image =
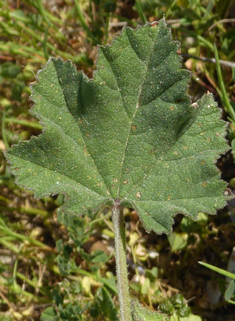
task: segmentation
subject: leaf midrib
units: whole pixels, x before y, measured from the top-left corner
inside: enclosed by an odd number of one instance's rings
[[[120,168],[119,181],[120,182],[122,181],[121,180],[123,169],[124,162],[128,144],[129,139],[131,131],[131,126],[133,125],[133,121],[137,112],[139,108],[144,106],[147,104],[143,105],[140,105],[140,99],[142,92],[144,83],[146,80],[146,76],[148,72],[149,68],[148,68],[151,57],[152,57],[154,45],[155,45],[155,41],[152,41],[152,45],[148,60],[146,60],[146,64],[145,75],[141,84],[138,96],[138,100],[135,111],[134,111],[133,115],[132,120],[130,118],[130,124],[128,133],[122,159]],[[132,191],[137,188],[138,185],[145,180],[147,176],[151,173],[162,160],[161,158],[149,171],[148,173],[143,175],[142,179],[131,189],[125,197],[125,199],[127,195],[131,194]],[[167,90],[174,85],[179,81],[182,81],[183,77],[175,82],[169,87],[156,97],[153,100],[157,98],[158,97],[161,99],[161,95]],[[156,67],[157,67],[163,63],[175,49],[174,47],[167,55]],[[131,47],[136,54],[136,55],[140,61],[139,55],[138,56],[130,42],[129,37],[128,38]],[[118,197],[120,197],[119,193],[120,193],[121,184],[119,184],[118,190],[117,195],[118,193]],[[171,148],[173,148],[175,144],[174,144],[168,149],[167,154]],[[189,129],[192,126],[190,125]]]
[[[152,42],[152,45],[148,60],[146,60],[146,64],[145,74],[143,78],[143,80],[140,86],[140,89],[138,94],[138,98],[135,110],[133,114],[132,119],[131,118],[129,124],[129,129],[126,141],[124,148],[122,160],[120,166],[119,180],[119,184],[117,192],[118,197],[120,197],[120,194],[121,180],[123,169],[124,162],[126,154],[127,148],[128,143],[131,131],[131,126],[133,125],[133,121],[135,118],[135,116],[140,106],[140,98],[142,93],[143,85],[146,80],[146,74],[147,76],[149,62],[151,58],[153,50],[155,44],[153,40]],[[129,41],[131,47],[135,53],[139,60],[141,60],[140,59],[130,42],[129,36],[128,38],[128,42]]]

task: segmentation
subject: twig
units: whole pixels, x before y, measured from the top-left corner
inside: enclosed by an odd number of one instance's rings
[[[121,21],[119,22],[110,22],[109,25],[109,29],[115,28],[118,27],[123,27],[129,24],[125,21]],[[63,34],[70,34],[80,32],[85,29],[81,28],[83,27],[80,27],[69,30],[63,30]],[[174,24],[178,24],[180,23],[180,19],[173,19],[171,20],[167,20],[166,23],[169,24],[173,25]],[[137,23],[140,24],[144,24],[141,22]],[[157,21],[156,23],[157,25],[159,21]]]
[[[121,21],[123,22],[110,22],[109,24],[109,28],[122,27],[127,25],[129,23],[125,21]],[[171,20],[166,20],[166,23],[169,24],[176,24],[180,23],[180,19],[173,19]],[[156,21],[156,24],[160,23],[158,22],[160,21]],[[141,22],[137,23],[140,24],[144,24]]]
[[[224,19],[220,20],[216,22],[210,27],[208,28],[207,32],[211,31],[216,25],[222,23],[220,24],[224,23],[228,23],[235,22],[235,19]]]
[[[14,307],[2,292],[1,290],[0,292],[0,296],[3,300],[3,301],[7,302],[6,303],[13,312],[17,312],[16,311]]]
[[[181,54],[182,56],[187,58],[191,58],[203,61],[205,62],[216,63],[216,62],[215,58],[212,58],[200,57],[188,54]],[[219,60],[220,65],[227,66],[232,68],[235,67],[235,63],[233,62],[223,60]]]

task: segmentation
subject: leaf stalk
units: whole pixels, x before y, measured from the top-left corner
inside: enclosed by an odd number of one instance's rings
[[[112,208],[112,219],[114,227],[115,237],[115,247],[116,269],[117,282],[119,305],[120,303],[120,321],[132,321],[131,312],[131,307],[128,282],[128,277],[126,261],[126,245],[125,234],[124,217],[122,209],[121,210],[120,200],[116,199],[114,204]]]

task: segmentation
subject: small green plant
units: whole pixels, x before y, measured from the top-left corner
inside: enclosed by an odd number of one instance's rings
[[[163,19],[158,26],[154,23],[135,30],[126,27],[120,36],[116,38],[110,46],[100,46],[96,70],[93,80],[89,80],[82,72],[78,72],[70,62],[64,62],[60,59],[50,59],[45,68],[39,75],[39,82],[32,87],[35,105],[31,114],[36,116],[44,127],[43,133],[38,137],[32,137],[29,142],[22,142],[7,152],[7,157],[18,184],[33,191],[37,198],[49,195],[66,194],[63,210],[65,216],[86,214],[89,209],[95,211],[107,207],[111,209],[115,235],[115,249],[117,284],[121,321],[166,320],[168,316],[144,309],[135,299],[131,301],[129,292],[126,262],[126,247],[123,208],[128,207],[136,210],[143,225],[148,232],[153,231],[158,234],[171,232],[173,218],[178,212],[196,218],[199,211],[215,214],[216,209],[223,207],[227,197],[224,193],[226,184],[220,180],[220,175],[214,164],[219,155],[229,150],[224,137],[226,124],[220,118],[220,112],[211,94],[204,95],[199,101],[192,104],[186,92],[190,73],[180,68],[180,58],[177,52],[179,45],[171,40],[170,32]],[[66,311],[60,308],[60,315],[77,311],[81,307],[70,305]],[[54,310],[50,311],[53,319]]]

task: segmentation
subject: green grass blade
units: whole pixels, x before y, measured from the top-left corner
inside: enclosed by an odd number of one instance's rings
[[[219,62],[219,58],[217,48],[215,44],[214,47],[214,51],[216,63],[216,67],[219,84],[219,85],[221,89],[222,95],[221,97],[224,103],[226,109],[230,116],[233,121],[235,121],[235,114],[234,110],[229,101],[229,100],[225,87],[221,71],[221,68]]]
[[[209,264],[204,262],[200,262],[200,260],[198,263],[210,269],[211,270],[216,272],[222,275],[230,278],[234,280],[235,280],[235,274],[232,273],[222,269]]]

